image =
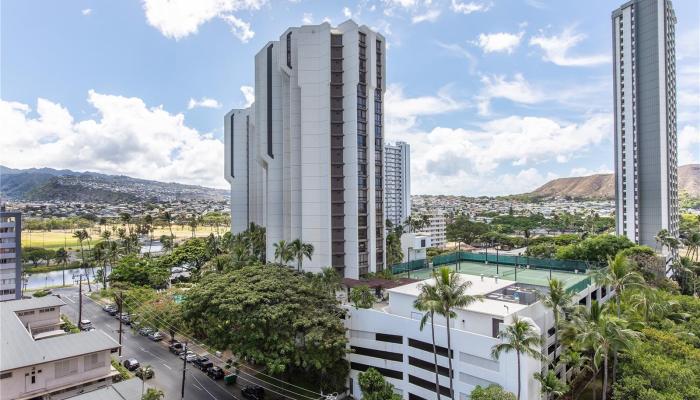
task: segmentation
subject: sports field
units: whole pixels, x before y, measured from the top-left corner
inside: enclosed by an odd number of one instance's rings
[[[74,230],[31,231],[23,230],[22,235],[22,247],[37,247],[56,250],[62,247],[73,250],[77,250],[80,246],[78,240],[73,236]],[[192,233],[189,227],[173,226],[173,234],[177,241],[186,239],[192,237]],[[87,230],[91,237],[91,246],[101,241],[100,234],[105,229],[111,230],[109,226],[105,228],[98,225]],[[217,229],[214,227],[203,226],[196,229],[196,237],[205,237],[212,233],[217,234]],[[169,229],[156,228],[152,236],[157,240],[162,235],[170,235]],[[229,227],[218,227],[218,233],[222,234],[228,231]],[[112,238],[116,238],[113,233]],[[85,241],[84,246],[88,245]]]
[[[536,269],[520,267],[519,268],[509,265],[499,265],[492,263],[487,264],[475,262],[462,261],[458,264],[449,264],[441,265],[435,268],[447,267],[459,272],[478,276],[482,274],[485,276],[493,276],[497,274],[501,278],[534,285],[543,286],[548,286],[548,279],[558,279],[563,281],[567,289],[578,288],[586,283],[590,281],[590,277],[583,271],[577,274],[573,273],[551,270]],[[426,279],[432,277],[432,269],[426,268],[424,269],[410,271],[410,278],[417,279]],[[409,277],[409,273],[396,274],[401,277]]]

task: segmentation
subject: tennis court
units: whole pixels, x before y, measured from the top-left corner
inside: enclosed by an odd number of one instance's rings
[[[461,261],[462,262],[445,264],[434,267],[436,268],[447,267],[458,272],[468,274],[479,276],[482,274],[485,276],[492,276],[497,275],[502,278],[507,280],[511,280],[523,283],[541,286],[548,286],[548,279],[558,279],[564,282],[566,288],[570,291],[579,291],[586,287],[591,281],[589,276],[585,272],[574,273],[552,270],[528,268],[501,264]],[[425,268],[397,274],[400,277],[409,277],[415,279],[426,279],[432,277],[432,269],[428,268]]]

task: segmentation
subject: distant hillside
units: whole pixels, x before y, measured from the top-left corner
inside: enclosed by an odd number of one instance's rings
[[[229,193],[225,190],[208,188],[200,186],[171,183],[139,179],[126,176],[101,174],[93,172],[78,172],[67,170],[58,170],[49,168],[15,169],[0,166],[0,198],[18,201],[48,201],[57,200],[71,202],[94,202],[114,204],[119,204],[132,202],[151,201],[203,200],[222,201],[228,199]]]
[[[553,197],[568,197],[582,199],[614,199],[614,174],[597,174],[588,176],[581,177],[559,178],[546,183],[527,195],[546,198]],[[687,164],[679,167],[679,193],[685,192],[691,197],[696,198],[700,198],[700,164]]]

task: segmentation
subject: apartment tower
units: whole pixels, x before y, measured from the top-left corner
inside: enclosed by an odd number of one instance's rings
[[[231,185],[232,233],[242,232],[251,222],[266,227],[267,259],[274,260],[274,243],[299,239],[314,246],[313,259],[302,262],[304,271],[319,272],[323,267],[332,266],[344,276],[354,278],[383,269],[385,265],[383,166],[383,103],[385,88],[385,41],[382,36],[350,20],[333,28],[328,23],[288,28],[277,41],[268,42],[255,57],[255,103],[249,108],[232,110],[225,117],[225,139],[226,149],[225,176]]]
[[[411,209],[410,168],[410,145],[400,141],[395,144],[387,144],[384,149],[385,161],[385,197],[386,219],[390,221],[393,226],[402,225],[410,214]]]
[[[626,3],[612,13],[615,129],[616,228],[618,234],[627,236],[630,240],[643,245],[656,246],[655,237],[660,230],[667,229],[673,236],[678,237],[679,222],[677,168],[676,86],[675,61],[675,30],[676,18],[670,0],[634,0]]]
[[[0,206],[0,301],[22,299],[22,275],[21,252],[21,212],[6,212],[4,206]]]

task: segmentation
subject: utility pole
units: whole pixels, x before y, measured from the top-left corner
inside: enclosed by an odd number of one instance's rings
[[[81,329],[82,313],[82,274],[79,274],[79,309],[78,328]]]
[[[123,294],[120,290],[119,292],[118,310],[119,324],[118,335],[119,349],[118,354],[120,358],[122,355],[122,312]]]
[[[187,359],[188,343],[189,342],[185,341],[184,352],[185,356],[183,358],[183,369],[182,373],[181,394],[181,400],[184,400],[185,394],[185,381],[186,373]]]

